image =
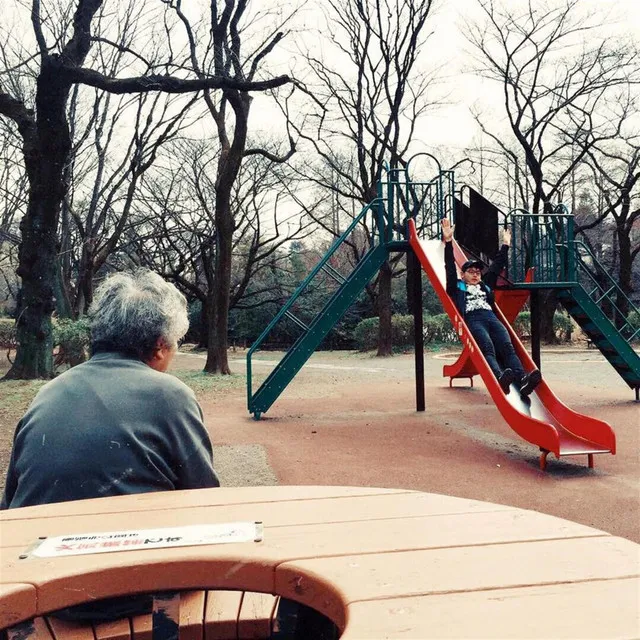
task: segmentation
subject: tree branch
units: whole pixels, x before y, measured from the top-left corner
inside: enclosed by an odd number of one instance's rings
[[[39,51],[41,56],[45,56],[47,53],[47,47],[42,30],[42,27],[40,13],[40,0],[33,0],[32,4],[31,19],[35,37],[38,45]]]
[[[28,139],[35,130],[35,120],[33,110],[26,107],[23,102],[2,91],[0,86],[0,115],[4,115],[15,122],[23,139]]]
[[[176,94],[211,89],[230,89],[243,92],[260,91],[276,88],[292,81],[289,75],[281,75],[268,80],[252,82],[237,80],[228,77],[212,76],[200,78],[186,79],[163,75],[154,75],[123,78],[115,78],[109,77],[87,68],[76,68],[64,67],[63,71],[70,82],[80,83],[113,93],[120,94],[137,92],[141,93],[157,91]]]
[[[141,61],[149,68],[153,66],[151,62],[145,58],[140,54],[133,50],[131,48],[113,41],[104,37],[100,37],[94,36],[91,38],[91,42],[103,43],[109,45],[117,50],[122,53],[127,53],[131,55]]]

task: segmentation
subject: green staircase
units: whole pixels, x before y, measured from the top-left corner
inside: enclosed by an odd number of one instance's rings
[[[452,215],[455,184],[453,170],[442,170],[436,158],[427,153],[415,155],[403,168],[386,168],[386,177],[378,182],[378,197],[366,206],[331,247],[247,352],[247,389],[249,410],[257,420],[268,410],[369,282],[377,273],[391,252],[408,250],[405,234],[406,220],[413,217],[421,233],[435,237],[440,231],[440,218]],[[287,323],[299,332],[296,341],[253,394],[252,358],[280,322]],[[340,263],[340,251],[349,251],[364,244],[370,247],[349,275],[342,274],[331,262],[336,258],[336,263]],[[409,176],[409,163],[431,158],[439,168],[435,178],[424,182],[411,180]],[[312,291],[329,291],[328,299],[316,315],[305,306],[304,294]],[[331,288],[325,285],[330,280]]]
[[[510,278],[517,288],[555,289],[559,300],[589,338],[636,394],[636,399],[640,401],[640,356],[634,351],[632,343],[640,337],[640,327],[634,327],[627,319],[630,311],[638,311],[606,269],[600,263],[584,243],[575,240],[573,215],[569,213],[564,205],[558,205],[552,212],[536,215],[520,209],[510,212],[513,248],[510,254]],[[530,267],[534,269],[535,275],[533,283],[523,283],[525,274]],[[628,310],[625,315],[618,306],[618,300],[624,300]]]
[[[291,381],[349,307],[363,290],[366,285],[376,274],[387,258],[389,250],[386,243],[380,242],[370,249],[346,278],[330,265],[330,259],[345,242],[356,227],[369,213],[376,219],[375,225],[384,230],[385,226],[380,217],[384,214],[380,202],[376,200],[365,208],[309,275],[247,353],[248,410],[258,419],[268,410],[281,393]],[[260,346],[276,324],[284,319],[293,322],[301,332],[296,341],[259,387],[254,394],[251,389],[252,371],[252,355]],[[339,285],[319,312],[311,321],[303,321],[292,312],[293,306],[320,275],[328,276]]]
[[[618,307],[617,299],[625,295],[615,281],[582,242],[575,242],[575,260],[578,283],[574,286],[559,291],[559,300],[592,342],[610,363],[630,388],[635,390],[637,400],[640,392],[640,357],[632,347],[632,342],[640,336],[640,327],[632,326]],[[631,301],[627,300],[629,311],[637,310]]]

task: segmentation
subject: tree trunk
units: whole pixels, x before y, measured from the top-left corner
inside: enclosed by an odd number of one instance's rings
[[[228,361],[228,323],[232,262],[233,235],[235,228],[235,222],[231,204],[231,194],[240,169],[246,144],[248,116],[252,98],[248,94],[235,91],[226,91],[224,95],[233,109],[235,120],[233,141],[230,145],[224,143],[220,155],[217,172],[215,221],[216,247],[214,277],[213,306],[210,306],[208,351],[204,371],[208,373],[219,373],[227,375],[231,373]],[[217,124],[220,131],[224,131],[223,140],[227,141],[224,121],[218,117]]]
[[[94,268],[93,251],[86,246],[84,246],[80,260],[77,282],[77,294],[75,308],[76,316],[80,317],[86,314],[93,300],[93,284]],[[85,245],[89,243],[85,241]]]
[[[209,320],[208,322],[210,302],[207,296],[202,302],[200,314],[200,323],[197,348],[202,349],[207,349],[209,342]]]
[[[619,271],[618,273],[619,285],[625,295],[618,293],[616,304],[618,309],[621,313],[622,317],[616,317],[618,328],[623,325],[629,313],[628,297],[633,290],[632,275],[632,260],[631,241],[629,235],[624,227],[618,226],[617,233],[617,237],[619,248]]]
[[[55,225],[45,223],[47,216],[41,211],[45,204],[30,196],[29,208],[21,223],[22,239],[19,252],[19,267],[16,273],[23,279],[19,297],[16,326],[18,346],[15,361],[5,377],[9,379],[24,379],[49,378],[53,377],[53,344],[51,315],[55,307],[54,296],[55,268],[56,259],[55,250]]]
[[[378,348],[377,357],[387,357],[392,355],[392,299],[391,294],[392,270],[388,261],[385,261],[380,270],[379,285],[379,289],[377,301],[379,321]]]
[[[232,231],[233,225],[231,225],[231,233],[223,232],[218,226],[217,233],[217,244],[215,260],[215,286],[211,296],[212,302],[210,309],[207,359],[203,370],[209,373],[217,373],[229,375],[231,371],[228,362],[228,313],[229,307],[232,255]]]
[[[22,280],[19,305],[17,311],[17,336],[18,346],[15,361],[5,378],[21,379],[52,378],[53,372],[51,315],[55,307],[54,289],[56,280],[57,230],[60,208],[66,189],[63,173],[71,146],[65,108],[70,86],[59,78],[58,60],[53,57],[44,57],[36,91],[36,111],[38,115],[35,138],[24,142],[25,164],[29,181],[29,194],[27,212],[21,222],[21,239],[17,274]]]
[[[554,290],[548,290],[540,292],[540,304],[541,308],[540,317],[540,334],[541,342],[549,344],[556,344],[560,342],[555,333],[553,320],[557,304],[556,294]]]

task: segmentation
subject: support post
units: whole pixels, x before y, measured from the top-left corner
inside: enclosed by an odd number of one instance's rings
[[[424,341],[422,307],[422,285],[421,270],[419,262],[413,250],[409,249],[407,252],[407,276],[410,280],[410,285],[408,289],[408,306],[413,314],[414,320],[414,347],[415,369],[416,397],[416,411],[425,411],[424,359]]]
[[[532,289],[530,293],[530,314],[531,336],[531,344],[532,358],[539,370],[541,370],[540,339],[540,314],[539,293],[539,289]]]

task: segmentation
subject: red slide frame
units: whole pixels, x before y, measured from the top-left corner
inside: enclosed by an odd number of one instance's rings
[[[593,453],[615,453],[616,441],[614,432],[609,424],[601,420],[575,412],[562,403],[553,393],[544,379],[530,396],[528,401],[523,400],[513,384],[509,395],[503,392],[456,307],[446,292],[446,279],[444,267],[444,243],[439,240],[422,240],[418,238],[414,221],[409,219],[410,244],[440,299],[477,373],[481,376],[494,403],[509,426],[521,437],[541,449],[540,466],[545,469],[547,455],[551,452],[557,457],[582,454],[587,454],[589,467],[593,467]],[[535,369],[535,365],[496,302],[496,314],[508,331],[517,354],[526,372]],[[454,240],[454,254],[459,265],[467,257]]]

